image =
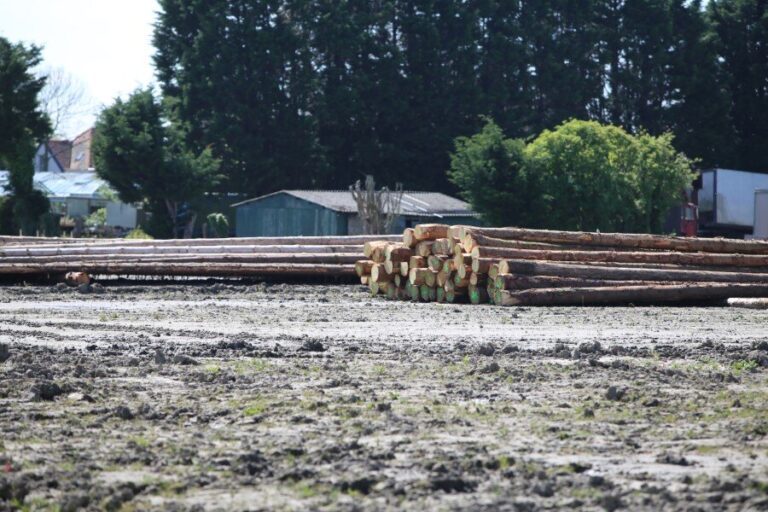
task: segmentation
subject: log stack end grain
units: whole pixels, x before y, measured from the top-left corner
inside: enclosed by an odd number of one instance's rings
[[[412,248],[413,255],[400,263],[400,273],[409,277],[402,290],[414,300],[456,303],[519,305],[663,304],[718,300],[725,298],[768,296],[768,243],[636,234],[597,233],[538,230],[518,228],[484,228],[438,224],[420,224],[403,232],[403,248]],[[398,259],[395,248],[384,255],[385,261]]]

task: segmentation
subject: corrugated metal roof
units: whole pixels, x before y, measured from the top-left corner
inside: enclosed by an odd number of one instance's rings
[[[401,214],[419,216],[475,216],[468,203],[442,193],[434,192],[427,192],[405,191],[403,195],[401,205]],[[349,190],[283,190],[231,205],[235,207],[261,200],[265,198],[284,193],[321,206],[334,211],[345,213],[357,213],[357,206]]]
[[[98,190],[104,187],[108,187],[107,183],[96,175],[93,171],[70,171],[62,173],[52,172],[45,172],[35,173],[33,179],[35,188],[43,192],[48,198],[65,198],[69,197],[92,198],[99,198]],[[9,171],[0,171],[0,196],[8,195],[6,188],[9,178]]]

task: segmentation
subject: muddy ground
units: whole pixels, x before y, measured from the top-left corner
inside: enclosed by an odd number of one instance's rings
[[[527,308],[396,303],[373,299],[357,286],[216,284],[197,285],[107,286],[87,295],[65,287],[0,287],[0,510],[484,510],[580,509],[585,510],[768,510],[768,311],[719,308]]]

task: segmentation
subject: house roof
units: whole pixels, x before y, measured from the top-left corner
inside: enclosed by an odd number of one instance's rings
[[[106,182],[100,178],[92,171],[72,171],[67,173],[49,172],[43,172],[35,173],[33,179],[34,187],[43,192],[48,198],[66,198],[70,197],[91,198],[100,198],[99,190],[108,186]],[[0,196],[8,195],[6,188],[9,178],[9,171],[0,171]]]
[[[51,153],[59,164],[62,170],[67,170],[70,166],[72,146],[71,142],[67,140],[57,140],[51,139],[47,143]]]
[[[402,215],[447,217],[454,216],[472,216],[476,215],[471,209],[468,203],[442,193],[432,192],[404,191],[400,209]],[[231,206],[236,207],[261,200],[279,194],[287,194],[292,196],[337,212],[346,213],[357,213],[357,205],[349,190],[282,190],[276,192],[237,203]]]

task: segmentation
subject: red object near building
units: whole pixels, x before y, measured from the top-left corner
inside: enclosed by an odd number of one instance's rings
[[[689,202],[682,204],[681,209],[680,225],[679,232],[686,237],[695,237],[698,233],[698,205]]]

